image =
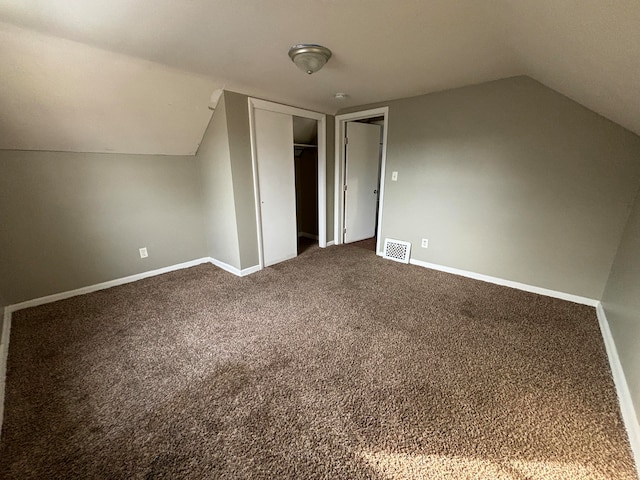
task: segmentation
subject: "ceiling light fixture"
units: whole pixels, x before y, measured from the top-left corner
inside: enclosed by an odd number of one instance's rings
[[[314,73],[321,69],[332,56],[332,52],[327,48],[320,45],[312,44],[299,44],[291,47],[288,53],[291,59],[300,69],[308,74]]]

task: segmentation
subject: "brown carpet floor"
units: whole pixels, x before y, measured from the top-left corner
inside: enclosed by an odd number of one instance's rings
[[[13,320],[8,366],[5,420],[0,445],[0,477],[15,479],[185,479],[634,479],[635,474],[594,309],[554,299],[382,259],[361,248],[344,246],[307,250],[304,255],[241,279],[207,264],[16,313]]]
[[[376,250],[376,239],[377,238],[374,237],[367,239],[351,243],[348,245],[355,246],[361,248],[362,248],[375,252]]]

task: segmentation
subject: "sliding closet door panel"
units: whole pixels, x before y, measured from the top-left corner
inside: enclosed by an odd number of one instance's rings
[[[294,161],[293,150],[293,119],[291,115],[255,109],[255,134],[261,214],[264,265],[268,266],[297,256],[297,234]]]

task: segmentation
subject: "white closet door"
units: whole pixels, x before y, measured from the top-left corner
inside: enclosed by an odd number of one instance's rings
[[[293,141],[293,115],[272,112],[255,108],[255,136],[261,216],[264,266],[268,266],[297,256],[297,236],[295,182]]]
[[[345,229],[344,242],[348,243],[374,237],[376,222],[378,192],[380,131],[381,127],[377,125],[354,122],[346,122],[346,133],[348,140],[346,152],[346,179],[345,206]]]

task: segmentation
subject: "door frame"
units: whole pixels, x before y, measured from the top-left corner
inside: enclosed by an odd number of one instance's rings
[[[377,216],[376,253],[381,256],[383,243],[381,238],[383,205],[384,197],[385,172],[387,151],[388,117],[389,108],[387,106],[373,109],[339,115],[335,116],[335,188],[334,213],[334,241],[335,245],[344,243],[344,196],[345,174],[345,122],[383,116],[382,155],[380,169],[379,202]]]
[[[326,129],[326,115],[321,113],[249,97],[248,101],[253,179],[259,260],[260,269],[264,268],[264,258],[261,209],[257,159],[255,123],[254,109],[259,109],[317,120],[318,180],[318,241],[321,248],[326,248]]]

